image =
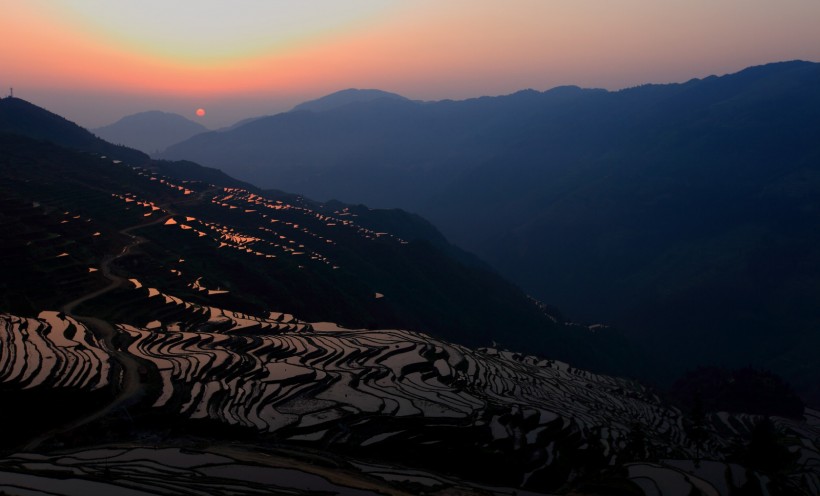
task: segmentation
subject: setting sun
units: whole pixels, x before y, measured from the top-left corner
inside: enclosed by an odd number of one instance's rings
[[[201,108],[198,108],[195,112],[195,113],[198,117],[202,117],[206,115],[206,113],[205,109]]]

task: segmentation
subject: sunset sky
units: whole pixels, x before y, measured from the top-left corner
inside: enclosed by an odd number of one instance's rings
[[[12,85],[16,95],[91,128],[108,124],[127,114],[152,109],[176,112],[216,129],[246,117],[281,112],[302,101],[345,88],[377,88],[424,100],[504,94],[528,87],[541,90],[565,84],[616,89],[649,82],[672,82],[737,71],[747,66],[790,59],[820,60],[820,0],[508,0],[245,0],[232,2],[219,0],[0,0],[0,95],[5,96]],[[207,109],[206,116],[196,117],[197,108]]]

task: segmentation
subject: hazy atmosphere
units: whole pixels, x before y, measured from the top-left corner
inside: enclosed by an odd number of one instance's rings
[[[0,0],[0,471],[0,496],[144,495],[443,496],[820,496],[820,0],[236,0]]]
[[[724,1],[588,0],[522,0],[510,3],[490,0],[419,1],[365,0],[297,2],[243,1],[179,1],[31,0],[23,2],[1,1],[0,88],[15,87],[15,95],[35,100],[89,128],[109,124],[123,115],[158,108],[194,118],[197,107],[208,111],[199,121],[211,128],[226,126],[244,117],[281,112],[304,100],[349,87],[378,88],[422,100],[454,99],[507,93],[527,87],[542,90],[564,84],[615,89],[651,82],[679,82],[689,78],[733,72],[751,65],[789,59],[820,60],[820,3],[813,0],[728,0]]]

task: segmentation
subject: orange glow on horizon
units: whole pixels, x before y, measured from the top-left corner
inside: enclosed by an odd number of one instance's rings
[[[218,58],[157,55],[152,46],[121,42],[108,31],[94,30],[44,0],[4,3],[0,24],[6,42],[0,47],[1,87],[29,88],[29,93],[92,94],[111,101],[126,94],[133,101],[172,102],[180,112],[206,104],[212,112],[204,120],[242,118],[248,115],[228,115],[239,100],[259,102],[260,113],[349,87],[384,89],[418,99],[464,98],[507,93],[526,88],[542,90],[564,84],[615,89],[650,82],[672,82],[736,71],[750,65],[797,58],[820,61],[820,35],[812,22],[820,16],[820,2],[801,0],[777,8],[789,21],[774,22],[764,9],[743,8],[745,0],[667,4],[649,0],[629,0],[580,5],[576,0],[520,0],[503,6],[492,0],[416,0],[386,9],[376,17],[338,29],[311,32],[293,42],[283,41],[260,51],[258,45],[239,56]],[[242,41],[252,45],[254,32]]]
[[[533,86],[546,90],[549,84],[534,85],[551,70],[557,73],[588,74],[584,78],[617,70],[619,66],[633,68],[641,63],[664,64],[664,57],[713,58],[714,36],[689,37],[691,26],[699,22],[698,16],[681,6],[639,13],[607,4],[590,13],[561,1],[549,5],[529,0],[518,3],[519,9],[507,9],[501,18],[494,3],[456,1],[439,7],[433,17],[427,8],[404,7],[380,22],[351,33],[323,36],[283,51],[209,64],[180,60],[164,59],[124,48],[104,38],[102,33],[87,32],[62,20],[40,4],[13,3],[5,6],[0,28],[15,49],[2,48],[4,72],[26,76],[26,85],[87,88],[115,88],[125,92],[187,96],[212,96],[264,91],[271,93],[315,88],[389,85],[405,87],[432,81],[448,86],[450,82],[471,84],[477,78],[508,78],[522,82],[510,88]],[[698,29],[723,36],[736,31],[734,15],[714,17]],[[671,28],[651,23],[658,17],[684,19],[683,27]],[[584,84],[584,81],[563,80],[554,82]],[[645,42],[649,36],[656,40],[654,46]]]

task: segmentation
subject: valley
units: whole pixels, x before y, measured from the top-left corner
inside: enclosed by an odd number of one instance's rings
[[[569,323],[448,242],[427,221],[404,212],[309,200],[299,195],[260,190],[199,166],[100,153],[77,145],[64,147],[17,134],[2,134],[0,223],[7,234],[0,245],[4,273],[3,312],[0,316],[0,390],[7,405],[0,422],[18,427],[0,443],[0,491],[62,494],[109,490],[121,494],[316,494],[407,494],[460,491],[465,494],[592,494],[601,490],[650,495],[680,491],[729,496],[742,490],[778,494],[817,494],[820,483],[820,413],[807,407],[802,415],[693,410],[647,384],[622,376],[650,370],[653,358],[630,345],[616,330]]]
[[[0,496],[820,496],[820,38],[818,1],[629,2],[368,0],[0,1],[0,381]]]

